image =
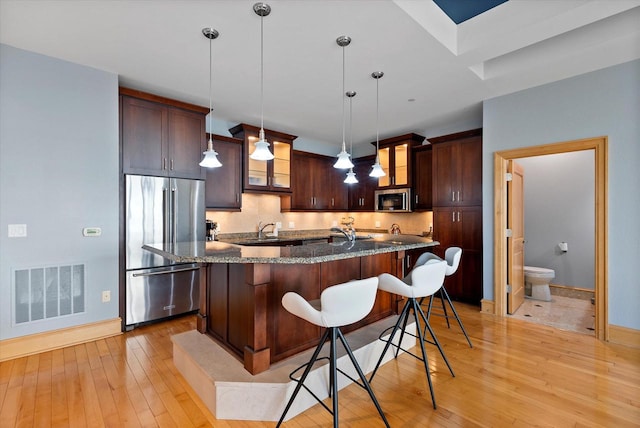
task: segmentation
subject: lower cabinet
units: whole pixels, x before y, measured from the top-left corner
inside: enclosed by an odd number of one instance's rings
[[[463,251],[460,265],[457,272],[445,279],[446,289],[452,299],[464,301],[475,304],[479,304],[482,297],[482,206],[471,206],[469,207],[436,207],[433,211],[433,239],[440,243],[433,252],[442,258],[447,248],[454,246],[461,247]]]

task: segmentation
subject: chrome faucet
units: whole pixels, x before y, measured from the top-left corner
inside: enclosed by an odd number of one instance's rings
[[[272,226],[272,232],[275,225],[275,223],[269,223],[262,225],[262,224],[261,220],[258,225],[258,239],[263,239],[264,237],[264,229],[269,226]]]
[[[336,227],[332,227],[329,231],[336,232],[343,234],[348,241],[353,242],[355,241],[356,236],[355,229],[352,229],[347,231],[341,228]]]

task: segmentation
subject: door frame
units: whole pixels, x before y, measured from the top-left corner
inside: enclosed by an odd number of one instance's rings
[[[506,316],[507,304],[506,292],[507,272],[506,218],[507,212],[507,183],[505,179],[508,161],[521,158],[588,150],[594,150],[595,172],[595,256],[594,264],[595,270],[595,337],[600,340],[609,341],[608,306],[608,232],[607,228],[608,206],[607,190],[608,186],[608,140],[606,136],[548,144],[494,152],[494,304],[493,313],[498,316]]]

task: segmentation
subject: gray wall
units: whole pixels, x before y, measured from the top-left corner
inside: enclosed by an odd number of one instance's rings
[[[118,80],[117,75],[6,46],[0,45],[0,296],[0,340],[118,317],[118,172],[119,168],[118,139]],[[85,264],[85,309],[82,313],[14,325],[12,274],[14,269],[54,266],[71,263]],[[27,238],[8,238],[8,224],[27,224]],[[101,237],[82,237],[83,227],[101,227]],[[101,303],[102,290],[111,290],[111,303]]]
[[[637,189],[640,178],[640,89],[640,59],[616,66],[485,101],[483,112],[483,229],[484,238],[483,283],[484,299],[493,300],[493,152],[502,150],[602,136],[608,136],[608,246],[609,324],[640,330],[640,312],[637,307],[640,300],[640,278],[637,273],[638,257],[640,253],[640,193]]]
[[[525,230],[525,265],[555,269],[555,278],[551,283],[595,290],[595,271],[594,267],[595,247],[595,158],[593,150],[526,158],[517,161],[525,170],[524,186]],[[559,250],[558,242],[567,242],[569,251],[565,253]]]

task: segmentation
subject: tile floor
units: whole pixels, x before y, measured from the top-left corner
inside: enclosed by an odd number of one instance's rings
[[[591,302],[591,298],[583,295],[577,296],[573,296],[569,293],[563,292],[563,290],[551,287],[551,296],[552,300],[550,302],[535,300],[527,298],[519,309],[510,317],[551,326],[565,330],[574,331],[585,334],[594,335],[595,319],[595,307]]]

